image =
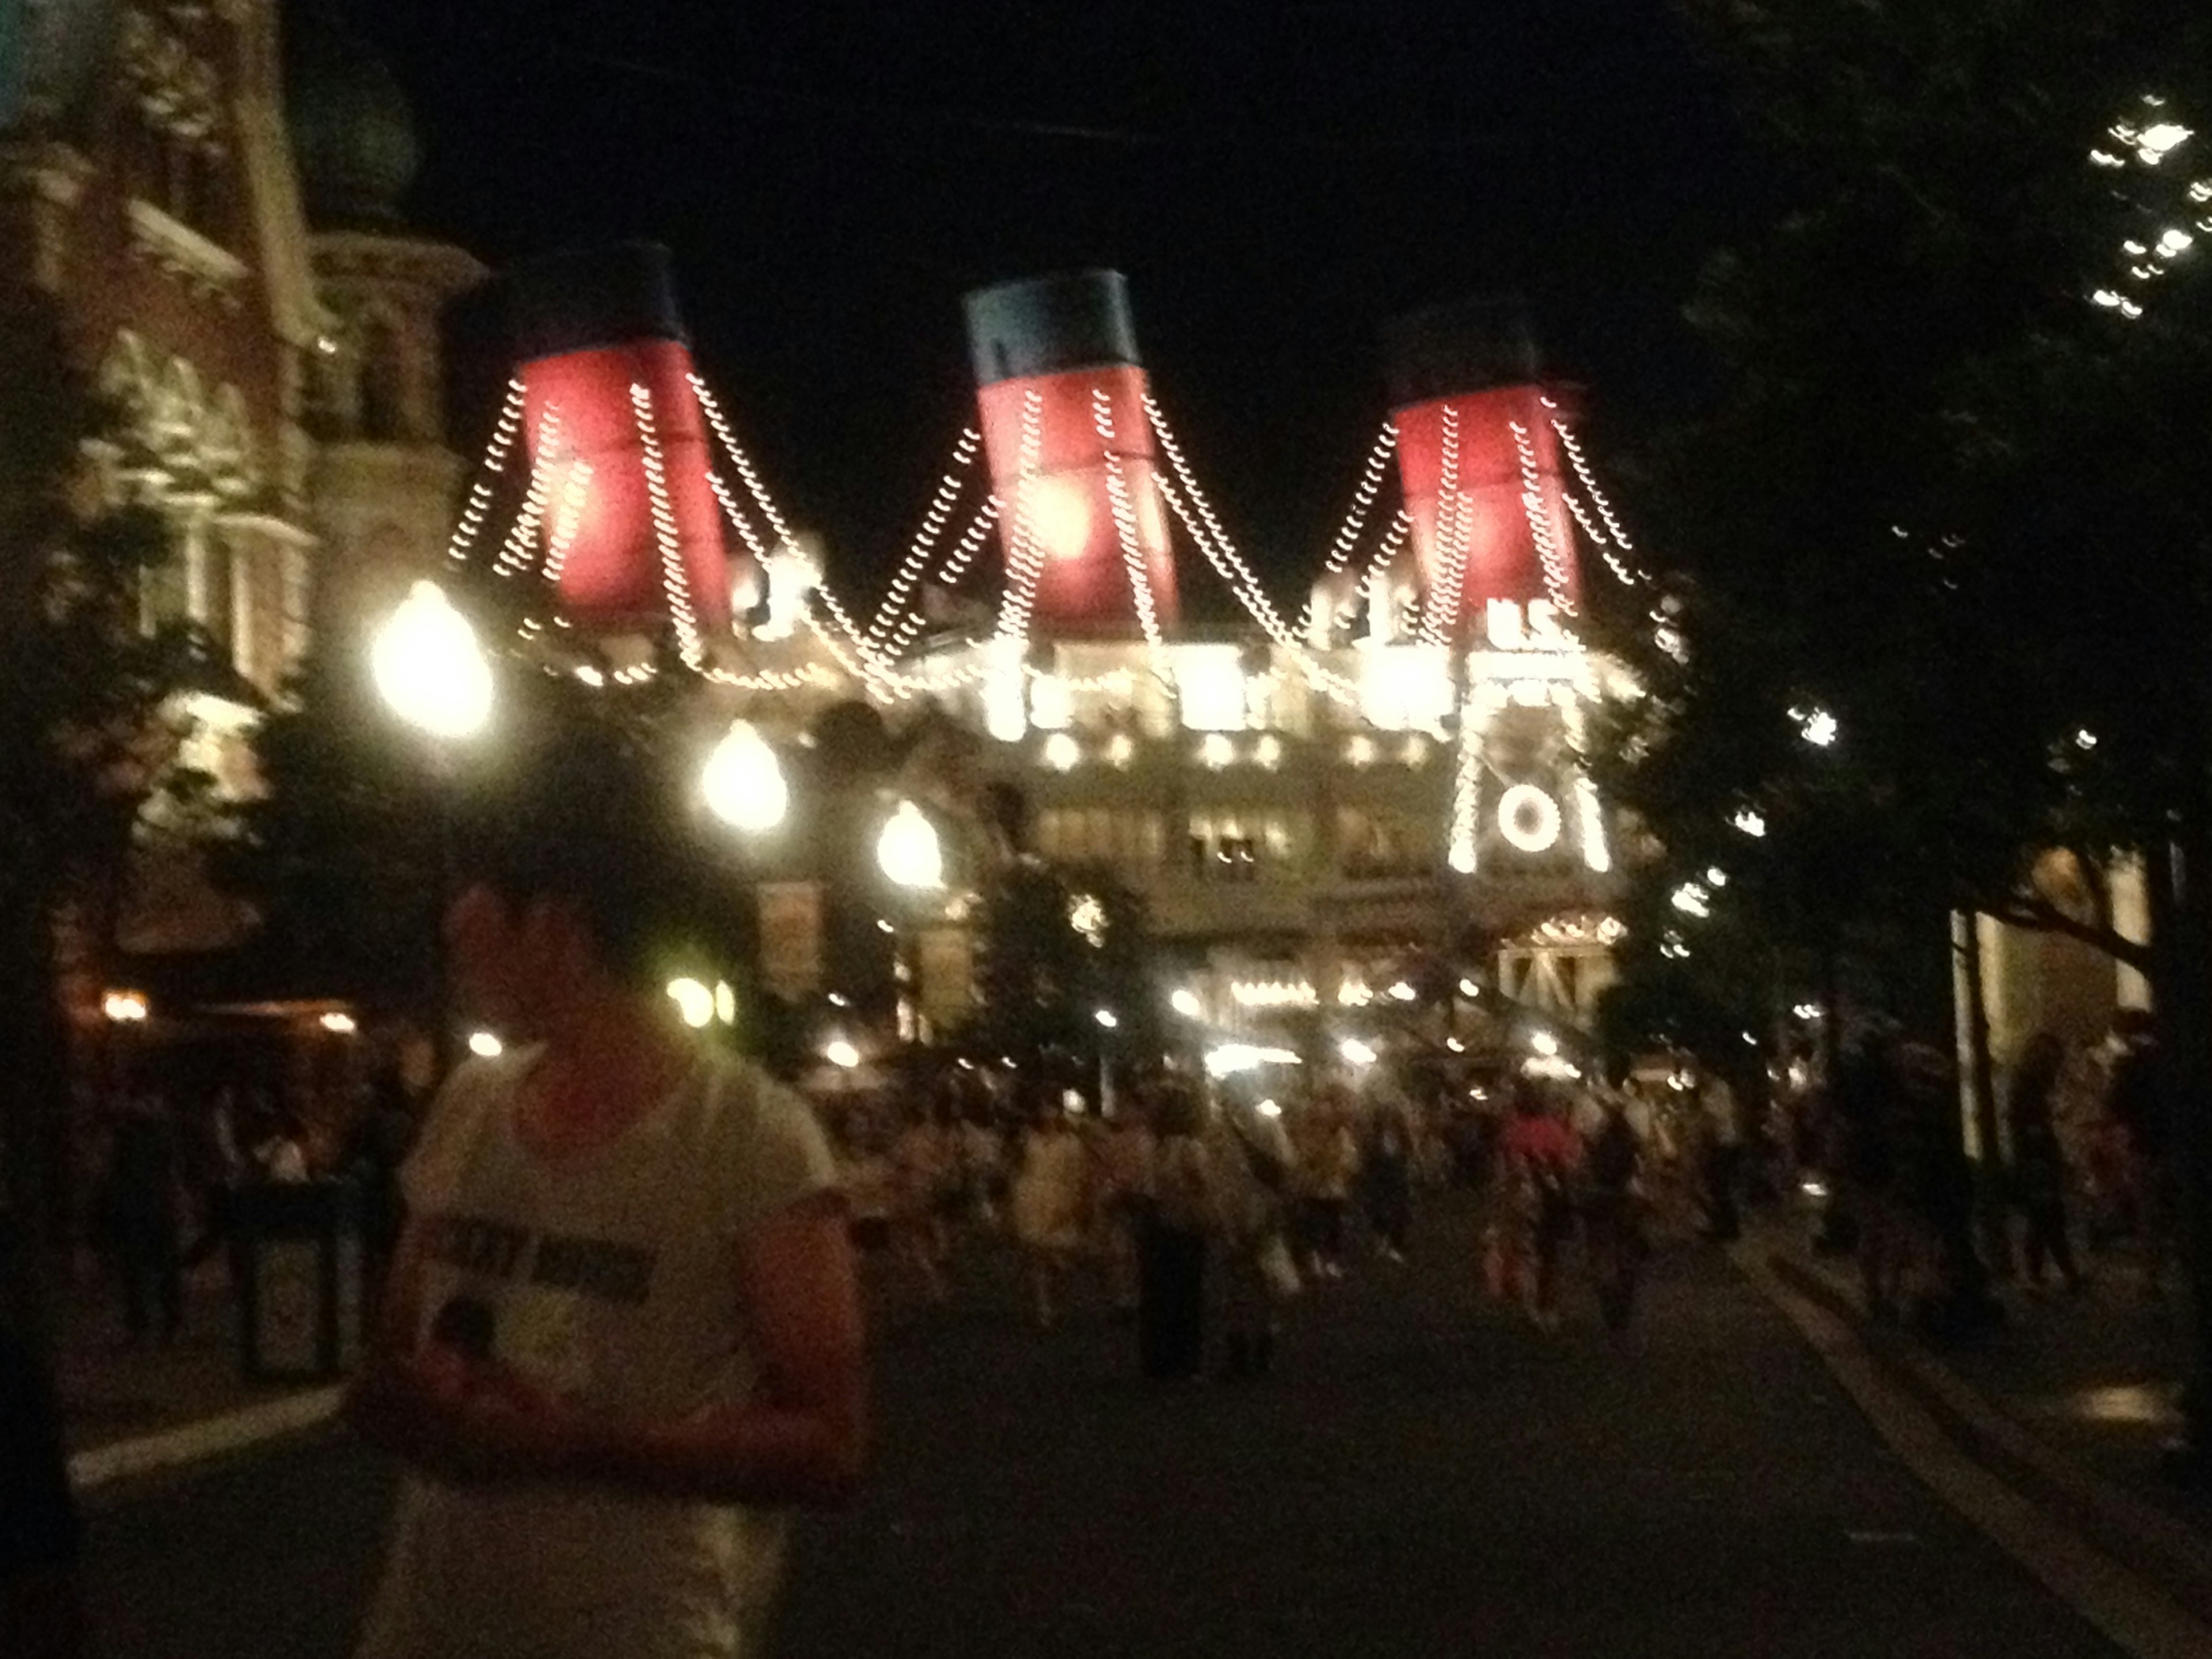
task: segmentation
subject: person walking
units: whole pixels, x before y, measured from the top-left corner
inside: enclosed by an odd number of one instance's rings
[[[1642,1139],[1632,1122],[1626,1097],[1608,1092],[1601,1097],[1601,1114],[1594,1133],[1589,1137],[1583,1167],[1583,1216],[1585,1246],[1604,1325],[1615,1334],[1626,1330],[1632,1316],[1638,1278],[1647,1245],[1642,1222],[1643,1194],[1639,1178],[1643,1152]]]
[[[2072,1250],[2068,1224],[2068,1170],[2055,1122],[2054,1103],[2066,1054],[2062,1039],[2049,1030],[2039,1030],[2027,1041],[2016,1064],[2007,1103],[2014,1198],[2025,1221],[2024,1255],[2028,1285],[2033,1291],[2043,1290],[2046,1264],[2056,1268],[2070,1291],[2081,1289],[2081,1277]]]
[[[1205,1286],[1209,1237],[1217,1224],[1215,1180],[1206,1147],[1201,1140],[1198,1101],[1188,1083],[1170,1078],[1159,1089],[1156,1112],[1152,1189],[1141,1232],[1138,1327],[1140,1369],[1146,1377],[1165,1381],[1190,1379],[1200,1373],[1205,1352]]]
[[[1414,1164],[1414,1138],[1409,1115],[1401,1100],[1385,1100],[1376,1106],[1358,1162],[1364,1210],[1387,1260],[1401,1266],[1406,1261],[1413,1217]]]
[[[179,1137],[165,1097],[149,1091],[127,1097],[116,1121],[102,1188],[103,1225],[120,1280],[125,1327],[132,1345],[143,1345],[157,1328],[163,1345],[175,1340],[183,1321],[182,1257],[183,1175]]]
[[[375,1347],[348,1396],[349,1418],[366,1439],[406,1465],[383,1573],[356,1652],[360,1659],[737,1659],[761,1650],[790,1505],[843,1502],[861,1475],[867,1419],[861,1316],[844,1208],[827,1145],[807,1106],[753,1066],[700,1045],[660,989],[665,941],[696,914],[685,872],[702,863],[665,820],[659,775],[586,727],[514,768],[515,782],[455,838],[459,892],[447,914],[448,965],[461,1004],[508,1041],[500,1058],[465,1060],[440,1092],[402,1176],[410,1210]]]
[[[1012,1229],[1024,1253],[1034,1316],[1040,1329],[1049,1329],[1054,1322],[1070,1273],[1085,1246],[1090,1159],[1062,1107],[1048,1103],[1040,1106],[1022,1139],[1010,1195]]]
[[[1700,1062],[1697,1069],[1696,1103],[1699,1115],[1706,1221],[1704,1236],[1711,1242],[1731,1243],[1741,1237],[1739,1189],[1742,1176],[1745,1138],[1735,1091],[1724,1078]]]
[[[1223,1375],[1232,1381],[1264,1374],[1271,1369],[1277,1339],[1279,1304],[1296,1293],[1300,1285],[1285,1237],[1287,1193],[1294,1154],[1277,1104],[1225,1100],[1217,1105],[1205,1140],[1216,1186],[1215,1204],[1221,1249],[1222,1307],[1226,1355]]]
[[[1559,1328],[1558,1263],[1575,1220],[1571,1191],[1581,1158],[1580,1142],[1537,1083],[1525,1078],[1515,1079],[1512,1115],[1500,1140],[1502,1259],[1492,1273],[1493,1289],[1517,1298],[1533,1323],[1547,1331]]]

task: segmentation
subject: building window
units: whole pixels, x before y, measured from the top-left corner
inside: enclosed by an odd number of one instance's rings
[[[1351,880],[1399,879],[1429,876],[1434,871],[1434,823],[1408,812],[1369,807],[1345,807],[1339,810],[1337,842],[1339,873]]]
[[[393,441],[410,435],[406,416],[405,374],[402,338],[398,331],[387,320],[373,318],[362,326],[360,344],[360,422],[362,436],[372,441]]]
[[[1282,879],[1294,872],[1303,837],[1300,815],[1273,812],[1214,811],[1194,813],[1189,817],[1187,851],[1188,872],[1200,882],[1236,884]]]
[[[1162,859],[1164,836],[1158,815],[1105,808],[1052,808],[1037,813],[1035,842],[1039,854],[1051,861],[1066,864],[1105,864],[1137,872],[1156,868]]]

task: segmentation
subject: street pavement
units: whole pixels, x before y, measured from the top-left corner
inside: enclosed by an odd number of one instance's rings
[[[1273,1376],[1261,1382],[1146,1386],[1133,1376],[1131,1335],[1084,1302],[1049,1335],[1027,1329],[1005,1263],[975,1263],[952,1311],[921,1310],[879,1286],[878,1449],[867,1492],[850,1510],[801,1523],[775,1651],[786,1659],[950,1656],[1535,1655],[2110,1656],[2116,1649],[1931,1495],[1899,1463],[1787,1322],[1716,1252],[1685,1243],[1661,1255],[1631,1336],[1609,1340],[1580,1295],[1564,1332],[1546,1336],[1482,1302],[1474,1285],[1473,1219],[1455,1202],[1428,1220],[1409,1269],[1368,1261],[1298,1306]],[[370,1586],[390,1474],[342,1435],[326,1431],[197,1470],[121,1483],[91,1495],[88,1577],[106,1653],[125,1659],[337,1659]]]

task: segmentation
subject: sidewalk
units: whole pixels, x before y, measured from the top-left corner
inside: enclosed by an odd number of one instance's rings
[[[240,1375],[235,1312],[222,1264],[213,1261],[187,1277],[183,1330],[173,1344],[133,1346],[125,1339],[118,1293],[109,1279],[87,1264],[65,1294],[63,1334],[56,1357],[56,1379],[72,1483],[81,1491],[115,1480],[215,1456],[327,1420],[337,1408],[336,1386],[281,1382],[248,1383]]]
[[[1855,1260],[1813,1252],[1814,1216],[1796,1206],[1753,1222],[1744,1243],[1790,1287],[1847,1320],[1869,1356],[1930,1412],[1944,1431],[1974,1459],[2123,1559],[2140,1566],[2201,1615],[2212,1616],[2212,1495],[2176,1488],[2160,1472],[2160,1447],[2179,1427],[2177,1364],[2185,1310],[2178,1287],[2159,1300],[2147,1294],[2139,1265],[2123,1252],[2087,1257],[2087,1285],[2081,1293],[2032,1294],[2019,1280],[1996,1287],[2007,1313],[2002,1327],[1970,1340],[1939,1345],[1865,1321]]]

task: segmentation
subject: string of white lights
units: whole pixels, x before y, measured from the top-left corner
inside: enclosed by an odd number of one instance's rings
[[[1484,734],[1481,710],[1476,699],[1468,698],[1462,707],[1447,861],[1454,871],[1468,876],[1476,873],[1479,859],[1479,820]]]
[[[559,501],[556,506],[544,568],[544,580],[557,588],[571,548],[579,532],[592,469],[589,463],[580,459],[569,463]]]
[[[562,421],[559,405],[549,404],[541,417],[531,470],[522,503],[494,564],[495,574],[510,578],[532,563],[557,465],[555,453],[558,441]]]
[[[996,631],[998,637],[1026,639],[1036,587],[1042,574],[1044,550],[1036,531],[1031,507],[1032,483],[1042,445],[1042,392],[1031,388],[1024,396],[1015,489],[1014,520],[1008,540],[1008,580]]]
[[[714,684],[741,690],[766,692],[791,691],[810,684],[829,687],[838,684],[836,677],[818,665],[810,664],[791,671],[769,671],[748,674],[721,667],[709,667],[704,676]]]
[[[669,499],[664,459],[656,427],[650,392],[643,383],[632,383],[630,395],[641,438],[643,467],[653,526],[659,552],[664,588],[677,630],[679,651],[684,662],[696,671],[704,664],[703,643],[691,599],[689,575],[684,564],[678,529]]]
[[[866,632],[869,641],[879,643],[904,619],[907,595],[925,572],[963,488],[981,441],[981,434],[971,427],[962,431],[949,470],[944,474],[922,521]]]
[[[1634,545],[1621,526],[1607,497],[1598,484],[1578,440],[1565,422],[1555,418],[1552,422],[1574,471],[1604,525],[1606,533],[1601,534],[1589,522],[1582,503],[1571,493],[1566,494],[1569,506],[1616,578],[1626,586],[1637,586],[1644,578],[1622,556],[1634,554]]]
[[[781,548],[794,548],[796,544],[790,529],[769,495],[747,453],[737,443],[732,428],[704,379],[694,372],[688,376],[695,395],[718,438]]]
[[[756,562],[764,563],[769,556],[769,551],[765,543],[740,510],[726,482],[710,466],[706,475],[723,509],[726,518],[738,532]]]
[[[1095,388],[1092,394],[1093,425],[1102,443],[1108,498],[1125,569],[1130,580],[1134,605],[1156,672],[1164,681],[1170,678],[1152,585],[1130,498],[1122,459],[1115,447],[1115,434],[1110,397],[1103,388]]]
[[[987,497],[938,574],[939,583],[948,588],[956,588],[984,544],[1000,512],[1000,498],[994,495]],[[884,641],[883,651],[887,657],[895,659],[902,654],[926,620],[921,606],[912,606],[903,614],[891,635]]]
[[[1358,542],[1383,481],[1389,459],[1395,448],[1398,434],[1395,423],[1386,419],[1369,456],[1346,518],[1340,526],[1322,569],[1321,581],[1334,576],[1346,568]],[[1314,607],[1319,601],[1318,591],[1310,595],[1300,631],[1310,632],[1315,618]]]
[[[1447,402],[1442,411],[1441,478],[1437,497],[1436,528],[1437,575],[1425,602],[1419,635],[1429,645],[1445,645],[1457,631],[1468,544],[1472,535],[1472,520],[1460,486],[1460,429],[1457,407]]]
[[[1357,690],[1350,681],[1313,659],[1303,641],[1287,628],[1250,569],[1222,529],[1165,421],[1157,400],[1147,393],[1143,400],[1153,429],[1188,502],[1164,477],[1155,474],[1154,481],[1160,493],[1238,600],[1269,636],[1297,661],[1310,684],[1343,702],[1357,702]]]
[[[471,484],[469,497],[448,543],[448,558],[463,562],[470,556],[486,516],[496,476],[501,473],[522,420],[525,399],[525,385],[520,376],[510,379],[495,429],[486,448],[478,476]]]
[[[1238,570],[1211,541],[1206,527],[1165,476],[1154,475],[1154,486],[1227,586],[1273,641],[1290,655],[1308,684],[1344,705],[1357,706],[1358,691],[1353,683],[1315,658],[1303,641],[1291,634],[1255,585],[1249,593],[1239,583]]]
[[[1540,563],[1548,595],[1560,617],[1577,615],[1565,553],[1559,547],[1550,514],[1546,507],[1534,447],[1528,428],[1518,421],[1508,422],[1516,444],[1522,485],[1522,501]]]

